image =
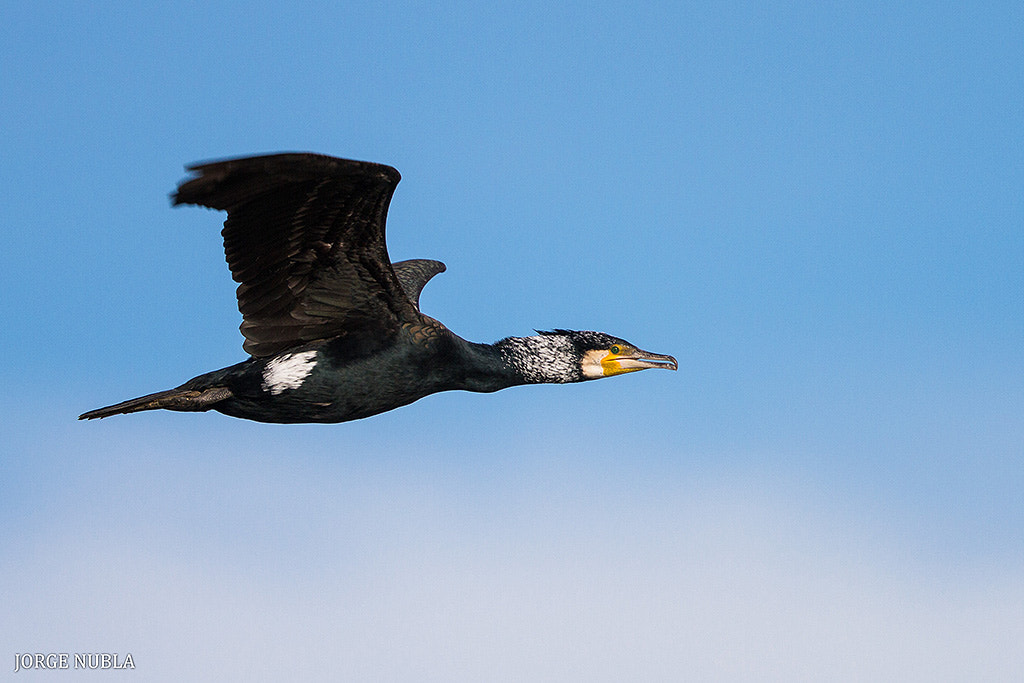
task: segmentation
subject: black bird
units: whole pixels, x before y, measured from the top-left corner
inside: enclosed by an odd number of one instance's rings
[[[646,352],[619,338],[598,332],[557,330],[523,338],[509,337],[490,345],[468,342],[418,310],[421,288],[446,265],[432,260],[390,261],[385,244],[385,215],[401,174],[389,166],[303,153],[291,153],[216,161],[188,167],[195,175],[181,183],[172,204],[194,204],[228,212],[222,233],[227,263],[235,280],[247,361],[193,378],[181,386],[84,413],[79,420],[147,410],[216,411],[235,417],[273,423],[340,422],[362,418],[406,405],[434,392],[459,389],[486,393],[521,384],[578,382],[651,368],[678,369],[674,357]]]

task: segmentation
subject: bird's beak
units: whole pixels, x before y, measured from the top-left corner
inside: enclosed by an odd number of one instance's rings
[[[637,349],[629,352],[615,356],[608,355],[601,363],[605,376],[607,376],[653,368],[669,369],[674,371],[678,369],[677,361],[673,356],[656,354]]]
[[[627,355],[621,355],[618,359],[621,366],[628,369],[642,369],[655,368],[670,369],[674,371],[678,369],[678,365],[676,360],[673,356],[657,354],[639,350],[634,353]]]

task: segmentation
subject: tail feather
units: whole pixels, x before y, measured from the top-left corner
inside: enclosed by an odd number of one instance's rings
[[[79,416],[79,420],[88,420],[149,410],[164,409],[179,411],[208,411],[214,404],[232,396],[230,390],[225,387],[214,387],[203,390],[187,389],[179,388],[158,392],[87,412]]]

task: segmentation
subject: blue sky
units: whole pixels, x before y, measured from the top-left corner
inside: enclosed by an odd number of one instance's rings
[[[15,652],[132,652],[140,680],[316,678],[326,680],[1019,680],[1024,673],[1024,404],[1024,11],[1014,3],[665,4],[577,3],[335,5],[207,2],[200,5],[25,3],[7,10],[0,31],[0,188],[3,423],[0,475],[3,544],[0,670],[12,670]],[[491,395],[443,394],[368,420],[333,426],[267,426],[210,414],[149,413],[80,424],[79,412],[171,386],[243,358],[233,291],[219,242],[220,213],[168,205],[186,162],[289,149],[390,163],[404,174],[390,211],[388,242],[392,258],[440,258],[449,268],[423,292],[423,310],[475,342],[557,327],[603,330],[680,360],[679,373],[649,372],[584,385],[519,388]]]

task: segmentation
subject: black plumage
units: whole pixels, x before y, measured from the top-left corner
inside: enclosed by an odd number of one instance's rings
[[[215,410],[232,416],[266,422],[340,422],[365,417],[405,405],[431,393],[454,389],[488,392],[519,384],[580,381],[649,368],[677,368],[674,357],[647,353],[620,339],[602,333],[558,330],[529,337],[510,337],[490,345],[467,342],[419,310],[419,295],[426,282],[446,268],[441,262],[423,259],[391,263],[385,243],[385,224],[388,206],[401,175],[389,166],[309,154],[281,154],[225,160],[191,166],[194,176],[182,183],[172,198],[174,204],[195,204],[228,212],[222,232],[227,262],[236,283],[244,350],[252,356],[240,364],[198,376],[176,388],[84,413],[80,420],[154,409],[185,411]]]

